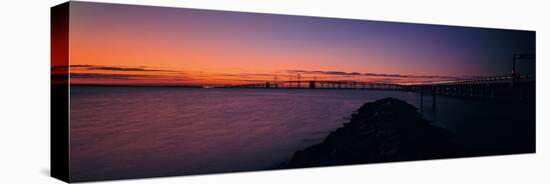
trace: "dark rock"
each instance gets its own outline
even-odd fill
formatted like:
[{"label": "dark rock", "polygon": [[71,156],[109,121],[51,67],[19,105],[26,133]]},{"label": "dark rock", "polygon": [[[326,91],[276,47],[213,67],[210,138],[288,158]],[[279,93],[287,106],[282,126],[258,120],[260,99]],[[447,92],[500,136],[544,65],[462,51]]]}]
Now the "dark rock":
[{"label": "dark rock", "polygon": [[415,107],[403,101],[392,98],[386,98],[365,104],[352,114],[350,121],[346,123],[335,131],[330,133],[322,143],[308,147],[305,150],[297,151],[285,167],[292,168],[370,163],[400,161],[444,158],[461,156],[461,147],[452,141],[450,132],[444,129],[432,125],[418,113]]}]

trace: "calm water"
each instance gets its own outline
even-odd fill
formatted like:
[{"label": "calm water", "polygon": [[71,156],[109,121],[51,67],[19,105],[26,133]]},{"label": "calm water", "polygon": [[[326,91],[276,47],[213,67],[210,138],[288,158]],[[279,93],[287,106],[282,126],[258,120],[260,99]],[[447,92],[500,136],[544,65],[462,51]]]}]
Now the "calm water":
[{"label": "calm water", "polygon": [[[269,169],[289,159],[295,151],[320,142],[331,131],[340,126],[350,114],[364,103],[387,97],[399,98],[419,107],[419,98],[417,94],[406,92],[355,90],[259,89],[205,89],[153,87],[79,87],[73,86],[71,90],[71,129],[70,133],[72,177],[77,181],[172,175],[210,173]],[[534,110],[531,118],[525,115],[515,115],[506,112],[513,110],[502,103],[476,101],[441,97],[437,99],[438,104],[435,110],[431,108],[431,98],[425,98],[422,113],[435,124],[448,129],[457,135],[457,141],[465,144],[474,145],[479,149],[486,149],[487,154],[520,152],[517,147],[534,140]]]}]

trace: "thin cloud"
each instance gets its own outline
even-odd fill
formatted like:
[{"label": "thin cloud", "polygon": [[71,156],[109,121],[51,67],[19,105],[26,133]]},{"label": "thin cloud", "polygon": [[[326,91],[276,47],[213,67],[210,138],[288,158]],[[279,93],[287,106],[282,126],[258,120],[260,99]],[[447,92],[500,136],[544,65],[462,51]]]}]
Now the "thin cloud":
[{"label": "thin cloud", "polygon": [[153,76],[149,75],[145,75],[127,74],[109,74],[89,73],[71,73],[70,76],[72,78],[94,79],[123,79],[128,80],[142,78],[149,78]]},{"label": "thin cloud", "polygon": [[463,79],[459,77],[449,76],[427,75],[409,75],[391,74],[369,73],[350,72],[336,71],[319,71],[297,70],[286,70],[283,72],[286,72],[292,74],[296,74],[301,73],[299,74],[326,75],[348,76],[365,76],[380,77],[401,78],[413,78],[432,79]]},{"label": "thin cloud", "polygon": [[88,67],[87,70],[100,70],[117,71],[131,71],[148,72],[176,72],[173,70],[164,70],[156,69],[140,68],[122,67],[114,67],[100,66],[102,67],[97,66],[95,67]]},{"label": "thin cloud", "polygon": [[[71,68],[76,68],[80,69],[94,71],[92,70],[112,71],[125,71],[146,72],[169,72],[184,73],[181,71],[174,70],[154,69],[146,67],[133,67],[117,66],[113,66],[93,65],[70,65]],[[67,66],[57,66],[57,68],[62,69],[67,68]],[[54,69],[54,67],[51,68]]]},{"label": "thin cloud", "polygon": [[264,77],[268,77],[281,76],[277,74],[258,73],[257,73],[241,73],[237,74],[213,74],[217,76],[232,77],[247,78]]},{"label": "thin cloud", "polygon": [[[51,69],[53,71],[61,70],[65,70],[69,69],[69,66],[67,65],[58,65],[56,66],[52,66]],[[83,68],[92,67],[95,65],[70,65],[70,67],[75,68]]]}]

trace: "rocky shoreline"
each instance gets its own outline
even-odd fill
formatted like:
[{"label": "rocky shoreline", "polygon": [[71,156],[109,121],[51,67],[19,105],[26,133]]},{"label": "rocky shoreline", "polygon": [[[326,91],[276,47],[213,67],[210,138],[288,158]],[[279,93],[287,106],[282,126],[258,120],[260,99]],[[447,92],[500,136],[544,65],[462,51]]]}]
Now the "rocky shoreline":
[{"label": "rocky shoreline", "polygon": [[293,168],[340,165],[387,162],[432,159],[458,157],[465,156],[464,148],[452,140],[452,134],[448,131],[444,129],[433,125],[418,112],[415,107],[401,100],[393,98],[385,98],[374,102],[370,102],[365,104],[352,114],[351,119],[341,127],[329,134],[322,143],[311,146],[299,151],[295,152],[290,161],[284,164],[283,168]]}]

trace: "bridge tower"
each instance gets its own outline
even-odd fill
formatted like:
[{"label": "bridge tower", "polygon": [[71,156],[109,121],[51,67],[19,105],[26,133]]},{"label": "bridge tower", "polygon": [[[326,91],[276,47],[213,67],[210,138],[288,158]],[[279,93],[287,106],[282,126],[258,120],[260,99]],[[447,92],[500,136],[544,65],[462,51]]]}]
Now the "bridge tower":
[{"label": "bridge tower", "polygon": [[315,89],[316,88],[315,83],[315,81],[309,81],[309,88],[311,89]]}]

